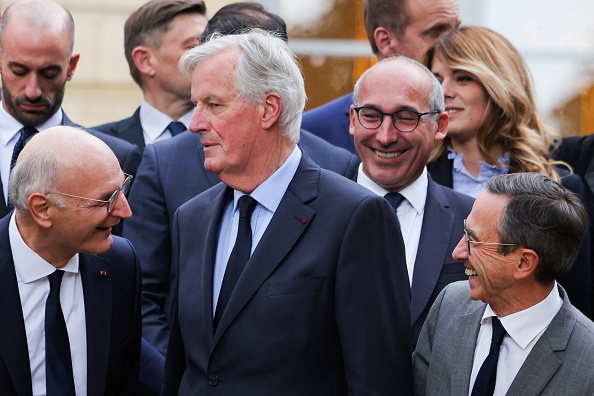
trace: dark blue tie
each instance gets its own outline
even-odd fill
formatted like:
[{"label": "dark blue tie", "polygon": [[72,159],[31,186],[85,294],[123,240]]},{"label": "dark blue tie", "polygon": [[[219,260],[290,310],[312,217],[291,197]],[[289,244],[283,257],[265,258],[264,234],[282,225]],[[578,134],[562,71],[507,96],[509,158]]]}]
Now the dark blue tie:
[{"label": "dark blue tie", "polygon": [[246,264],[250,257],[251,252],[252,236],[250,220],[257,203],[250,195],[244,195],[239,198],[238,205],[240,211],[237,238],[226,268],[224,277],[221,288],[214,318],[214,326],[215,332],[218,325],[236,284]]},{"label": "dark blue tie", "polygon": [[68,334],[63,314],[60,303],[60,284],[65,271],[57,270],[48,276],[50,287],[50,291],[46,301],[45,316],[45,335],[46,355],[45,359],[46,369],[46,384],[47,396],[75,396],[75,392],[70,349]]},{"label": "dark blue tie", "polygon": [[472,396],[492,396],[494,391],[496,376],[498,358],[501,344],[506,333],[506,332],[498,318],[493,315],[492,322],[493,334],[489,353],[482,365],[476,378],[471,395]]},{"label": "dark blue tie", "polygon": [[184,124],[178,121],[172,121],[168,126],[167,128],[170,132],[173,137],[174,137],[187,130]]},{"label": "dark blue tie", "polygon": [[389,193],[384,196],[384,197],[390,204],[393,208],[395,213],[397,213],[397,209],[399,206],[405,199],[400,193]]},{"label": "dark blue tie", "polygon": [[11,160],[10,170],[12,170],[20,153],[28,141],[34,134],[39,133],[36,129],[31,127],[25,126],[20,131],[20,136],[14,148],[13,153]]}]

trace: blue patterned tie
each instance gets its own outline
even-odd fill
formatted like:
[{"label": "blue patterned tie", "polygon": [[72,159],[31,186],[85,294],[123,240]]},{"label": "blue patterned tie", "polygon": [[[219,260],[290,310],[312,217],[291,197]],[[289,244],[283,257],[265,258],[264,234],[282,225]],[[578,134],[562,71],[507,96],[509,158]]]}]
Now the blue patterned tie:
[{"label": "blue patterned tie", "polygon": [[12,170],[16,163],[18,156],[28,141],[34,134],[39,133],[36,129],[31,127],[25,126],[20,131],[20,136],[14,148],[13,153],[11,160],[10,170]]},{"label": "blue patterned tie", "polygon": [[50,291],[46,301],[45,316],[45,335],[46,355],[45,359],[46,371],[46,386],[47,396],[75,396],[75,392],[70,349],[68,334],[63,314],[60,303],[60,287],[64,271],[57,270],[48,276],[50,287]]},{"label": "blue patterned tie", "polygon": [[252,236],[250,220],[257,203],[250,195],[244,195],[239,198],[238,205],[240,213],[237,238],[226,268],[220,292],[213,323],[215,331],[218,325],[236,284],[246,264],[250,257],[251,251]]},{"label": "blue patterned tie", "polygon": [[500,347],[506,332],[499,319],[494,315],[492,318],[492,326],[493,330],[490,351],[487,357],[483,363],[476,378],[471,395],[472,396],[492,396],[494,391],[496,377],[497,365]]},{"label": "blue patterned tie", "polygon": [[172,136],[173,137],[174,137],[187,130],[184,124],[178,121],[172,121],[168,126],[167,128],[170,132]]}]

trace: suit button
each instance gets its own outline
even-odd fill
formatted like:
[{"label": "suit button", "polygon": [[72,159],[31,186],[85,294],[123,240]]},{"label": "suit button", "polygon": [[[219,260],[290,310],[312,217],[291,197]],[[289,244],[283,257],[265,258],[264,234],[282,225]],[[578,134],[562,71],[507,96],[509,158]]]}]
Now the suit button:
[{"label": "suit button", "polygon": [[208,379],[208,383],[212,386],[214,386],[218,385],[219,381],[220,381],[218,376],[216,375],[210,375]]}]

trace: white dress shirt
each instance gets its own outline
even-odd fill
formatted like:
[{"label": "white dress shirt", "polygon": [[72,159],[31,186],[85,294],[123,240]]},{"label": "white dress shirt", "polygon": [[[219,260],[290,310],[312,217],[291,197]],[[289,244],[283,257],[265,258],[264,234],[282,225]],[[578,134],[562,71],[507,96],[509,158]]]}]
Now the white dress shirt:
[{"label": "white dress shirt", "polygon": [[[252,239],[251,253],[253,253],[270,222],[296,172],[302,157],[302,151],[296,146],[280,168],[261,184],[249,195],[256,200],[257,204],[251,217]],[[236,241],[239,223],[239,212],[237,204],[240,197],[247,194],[234,189],[234,200],[228,203],[223,213],[216,254],[213,284],[213,317],[216,312],[216,308],[227,264]]]},{"label": "white dress shirt", "polygon": [[[45,341],[45,306],[50,287],[47,277],[57,269],[43,259],[27,246],[19,233],[13,212],[9,225],[9,239],[12,252],[25,327],[29,356],[33,392],[34,396],[46,396]],[[65,271],[60,288],[60,301],[65,320],[69,338],[76,396],[87,396],[87,370],[86,325],[82,282],[79,272],[79,257],[77,253],[61,270]]]},{"label": "white dress shirt", "polygon": [[[139,116],[144,138],[145,145],[148,145],[158,141],[164,140],[172,137],[171,132],[166,129],[173,120],[166,114],[158,110],[143,99],[141,103]],[[193,109],[177,120],[185,125],[188,130],[193,114]]]},{"label": "white dress shirt", "polygon": [[[14,148],[20,136],[19,132],[24,126],[8,113],[0,101],[0,176],[5,200],[8,202],[8,183],[10,171],[10,166]],[[45,122],[35,127],[38,131],[42,131],[48,128],[62,124],[63,114],[62,109],[60,109]]]},{"label": "white dress shirt", "polygon": [[[561,307],[563,302],[559,294],[556,281],[552,290],[544,300],[534,306],[499,319],[507,333],[501,345],[498,360],[494,396],[501,396],[505,395],[533,347],[542,335]],[[474,357],[469,390],[469,396],[471,395],[473,386],[481,366],[489,353],[492,335],[492,317],[496,315],[488,304],[482,318]]]},{"label": "white dress shirt", "polygon": [[[427,196],[428,182],[427,169],[424,168],[423,173],[411,184],[399,193],[406,199],[398,206],[397,213],[405,246],[406,260],[410,285],[412,285],[414,269],[421,233],[425,207]],[[389,191],[378,185],[364,173],[362,164],[360,164],[357,179],[357,183],[367,188],[379,196],[385,196]]]}]

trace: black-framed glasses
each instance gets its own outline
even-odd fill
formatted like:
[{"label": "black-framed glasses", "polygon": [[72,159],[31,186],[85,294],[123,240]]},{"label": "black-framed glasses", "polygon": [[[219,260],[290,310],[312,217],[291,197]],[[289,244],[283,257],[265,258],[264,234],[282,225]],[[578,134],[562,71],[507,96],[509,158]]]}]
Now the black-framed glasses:
[{"label": "black-framed glasses", "polygon": [[47,194],[56,194],[73,197],[81,199],[89,200],[97,202],[106,203],[107,205],[107,212],[110,213],[117,202],[118,197],[120,192],[125,195],[128,193],[133,177],[132,175],[124,173],[125,178],[121,187],[114,191],[108,200],[102,200],[84,197],[65,193],[59,192],[51,192]]},{"label": "black-framed glasses", "polygon": [[439,111],[433,111],[421,113],[411,110],[400,110],[393,113],[385,113],[374,107],[368,106],[364,106],[360,107],[354,107],[359,123],[366,129],[378,129],[382,124],[384,116],[390,116],[394,127],[399,131],[405,133],[414,131],[417,127],[422,116],[433,114],[439,114]]},{"label": "black-framed glasses", "polygon": [[467,243],[468,253],[469,257],[471,255],[471,251],[470,246],[471,243],[476,244],[494,245],[511,246],[518,246],[517,244],[503,243],[492,242],[488,242],[474,241],[470,239],[466,226],[466,219],[464,219],[464,232]]}]

